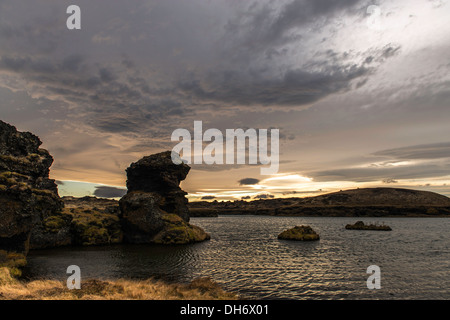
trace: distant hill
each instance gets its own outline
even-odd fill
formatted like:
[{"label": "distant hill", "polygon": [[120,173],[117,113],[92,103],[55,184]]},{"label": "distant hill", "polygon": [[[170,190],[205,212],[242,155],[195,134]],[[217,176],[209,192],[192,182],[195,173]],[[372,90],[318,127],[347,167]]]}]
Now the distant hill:
[{"label": "distant hill", "polygon": [[318,205],[379,205],[422,206],[426,205],[437,206],[450,206],[450,198],[433,192],[408,189],[394,188],[363,188],[361,189],[355,189],[331,193],[313,197],[303,198],[298,202],[303,204]]},{"label": "distant hill", "polygon": [[331,193],[313,197],[269,199],[249,201],[217,202],[192,202],[188,204],[194,214],[199,209],[210,209],[216,214],[246,214],[292,216],[375,216],[379,217],[396,216],[450,216],[450,198],[433,192],[396,188],[362,188]]},{"label": "distant hill", "polygon": [[[359,188],[361,189],[346,190],[312,197],[296,198],[263,199],[250,201],[206,202],[207,201],[193,202],[188,203],[191,217],[200,217],[224,215],[261,215],[284,216],[325,216],[370,217],[418,217],[435,216],[450,217],[450,198],[433,192],[396,188]],[[73,197],[62,197],[67,208],[77,207],[86,209],[94,208],[115,214],[119,214],[118,202],[114,200],[92,197],[77,198]]]}]

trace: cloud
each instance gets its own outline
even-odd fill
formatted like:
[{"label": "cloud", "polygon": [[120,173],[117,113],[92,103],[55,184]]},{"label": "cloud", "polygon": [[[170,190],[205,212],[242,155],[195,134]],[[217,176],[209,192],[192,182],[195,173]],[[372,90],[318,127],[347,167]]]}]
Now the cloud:
[{"label": "cloud", "polygon": [[382,183],[388,184],[393,183],[398,183],[398,181],[392,178],[385,178],[387,179],[382,179]]},{"label": "cloud", "polygon": [[294,0],[282,6],[277,6],[272,3],[262,2],[253,2],[240,14],[234,18],[229,20],[226,26],[228,32],[227,36],[238,36],[239,41],[237,42],[236,47],[241,47],[248,50],[253,47],[255,51],[278,45],[279,46],[294,41],[299,40],[298,32],[294,32],[309,24],[322,25],[336,14],[342,13],[343,10],[348,11],[356,5],[360,0],[329,1],[327,0]]},{"label": "cloud", "polygon": [[408,160],[427,159],[431,159],[450,158],[450,142],[441,142],[443,143],[426,144],[410,146],[378,151],[372,155],[387,157],[400,160]]},{"label": "cloud", "polygon": [[329,95],[349,88],[352,80],[368,75],[370,70],[363,65],[344,64],[324,66],[323,70],[318,71],[295,68],[288,70],[280,77],[275,76],[271,78],[264,77],[256,71],[252,77],[235,71],[228,71],[221,75],[217,73],[203,81],[193,77],[179,84],[179,88],[184,92],[202,101],[214,101],[223,105],[236,104],[245,106],[254,105],[268,106],[272,105],[285,106],[295,106],[309,104]]},{"label": "cloud", "polygon": [[200,200],[211,200],[217,198],[214,196],[204,196],[200,198],[202,199]]},{"label": "cloud", "polygon": [[254,185],[259,183],[260,181],[260,180],[253,178],[245,178],[238,181],[240,185]]},{"label": "cloud", "polygon": [[314,178],[314,181],[346,181],[363,182],[386,181],[386,176],[395,177],[395,180],[404,179],[415,179],[432,178],[442,176],[447,176],[450,171],[450,162],[445,162],[443,163],[417,163],[401,166],[376,167],[372,166],[366,167],[338,168],[336,169],[312,172],[308,174]]},{"label": "cloud", "polygon": [[[194,120],[202,120],[216,128],[280,128],[280,172],[300,172],[319,181],[338,179],[353,181],[381,181],[387,177],[399,180],[408,177],[448,176],[449,143],[436,144],[436,137],[447,137],[450,99],[449,82],[447,7],[431,8],[430,0],[413,6],[406,0],[380,2],[386,29],[379,33],[369,31],[366,24],[368,0],[214,1],[214,5],[202,0],[128,1],[110,0],[107,6],[93,1],[79,0],[83,13],[82,32],[70,32],[65,27],[65,2],[36,0],[25,4],[19,1],[0,1],[0,95],[3,102],[0,109],[3,118],[20,127],[38,134],[56,159],[52,169],[58,179],[67,181],[77,179],[111,185],[123,183],[124,168],[142,155],[169,149],[171,132],[177,128],[191,128]],[[197,170],[210,178],[212,189],[235,184],[243,176],[253,176],[258,166],[238,165],[194,165],[191,180]],[[270,187],[284,186],[284,190],[296,190],[291,181],[269,180]],[[397,141],[416,146],[392,149]],[[411,161],[406,166],[391,166],[395,161]],[[371,167],[364,161],[368,159],[381,165]],[[411,13],[416,18],[403,20]],[[264,180],[255,183],[266,187]],[[202,187],[192,185],[191,191]],[[441,25],[437,34],[435,25]]]},{"label": "cloud", "polygon": [[274,198],[274,195],[266,194],[260,194],[253,197],[255,199],[269,199]]},{"label": "cloud", "polygon": [[94,196],[100,197],[103,198],[116,198],[124,196],[127,192],[127,190],[122,188],[113,187],[105,186],[96,186],[96,188],[94,192]]},{"label": "cloud", "polygon": [[450,143],[446,142],[437,143],[423,144],[380,150],[372,153],[365,157],[380,158],[385,158],[386,160],[380,162],[375,161],[369,164],[358,162],[352,163],[345,167],[326,170],[320,170],[307,173],[316,181],[343,181],[366,182],[380,181],[385,184],[392,183],[398,183],[398,179],[422,179],[448,176],[450,169]]},{"label": "cloud", "polygon": [[299,194],[310,194],[319,193],[323,193],[323,190],[321,189],[317,190],[305,191],[299,191],[295,190],[291,191],[282,192],[282,195]]},{"label": "cloud", "polygon": [[[169,139],[171,126],[182,118],[193,117],[212,106],[222,109],[260,105],[274,107],[307,105],[334,93],[349,89],[353,80],[366,78],[376,66],[365,64],[365,59],[353,60],[357,56],[365,53],[346,54],[320,49],[313,53],[313,59],[309,59],[312,53],[294,52],[287,53],[288,57],[267,58],[267,53],[282,49],[282,43],[276,40],[282,38],[289,42],[298,43],[298,38],[289,36],[290,30],[315,21],[317,17],[329,17],[355,6],[358,1],[350,0],[328,4],[322,1],[303,0],[272,6],[268,4],[234,5],[224,2],[216,5],[226,7],[226,11],[212,11],[203,5],[198,7],[199,12],[190,12],[191,16],[184,15],[189,6],[181,1],[168,1],[149,5],[139,4],[139,10],[123,12],[123,6],[118,2],[112,3],[98,21],[89,21],[91,30],[89,34],[79,33],[75,50],[65,51],[66,43],[71,41],[74,34],[56,27],[52,33],[60,42],[59,49],[48,55],[38,48],[30,47],[20,50],[1,49],[0,72],[17,75],[26,80],[27,90],[35,95],[66,103],[71,122],[80,122],[104,133],[123,135],[157,135]],[[47,28],[59,24],[58,19],[52,18],[48,25],[35,24],[36,32],[18,25],[14,20],[6,19],[0,26],[7,41],[13,43],[24,41],[25,35],[41,42],[49,42],[45,36]],[[126,40],[148,28],[165,26],[163,32],[153,32],[150,42],[146,36],[124,56],[122,50],[112,50],[111,44],[99,40],[93,48],[91,39],[101,34],[101,39],[120,38],[121,46],[126,46]],[[253,46],[236,56],[229,54],[242,39],[252,39]],[[171,49],[188,55],[181,58],[167,55],[166,46],[181,41],[182,50]],[[106,10],[101,6],[87,2],[83,6],[93,14]],[[207,18],[218,17],[223,24],[213,28]],[[387,56],[395,55],[396,49],[385,49],[377,54]],[[186,23],[183,27],[188,38],[180,38],[178,23]],[[26,18],[30,21],[37,19],[30,8]],[[166,25],[167,15],[177,23]],[[204,68],[204,60],[217,61]],[[11,35],[12,30],[20,30],[20,37]],[[151,52],[144,59],[138,52]],[[8,7],[11,16],[18,8]],[[292,57],[297,61],[308,61],[304,63],[293,62]],[[219,46],[213,39],[221,39]],[[44,8],[57,8],[47,4]],[[372,49],[369,56],[376,56]],[[221,18],[221,12],[229,14]],[[166,16],[154,13],[163,12]]]}]

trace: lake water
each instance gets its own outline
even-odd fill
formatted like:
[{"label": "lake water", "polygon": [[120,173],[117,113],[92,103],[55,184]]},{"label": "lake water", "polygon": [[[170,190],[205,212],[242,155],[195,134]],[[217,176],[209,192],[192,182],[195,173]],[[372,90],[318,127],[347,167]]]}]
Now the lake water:
[{"label": "lake water", "polygon": [[[162,278],[168,281],[186,282],[198,277],[209,276],[228,290],[235,291],[249,299],[450,299],[450,218],[361,218],[236,216],[221,216],[217,218],[192,218],[191,223],[201,227],[211,234],[211,241],[190,245],[170,247],[150,245],[119,245],[100,247],[73,247],[34,251],[29,253],[25,274],[32,279],[40,278],[67,279],[66,270],[69,265],[78,265],[81,269],[82,279],[91,278],[109,279],[122,278],[144,279],[150,277]],[[284,230],[302,224],[309,225],[320,234],[321,240],[313,242],[295,242],[278,240],[277,235]],[[344,225],[358,221],[386,223],[394,230],[389,232],[345,230]],[[381,289],[368,290],[366,282],[369,276],[366,272],[369,265],[378,265],[381,270]]]}]

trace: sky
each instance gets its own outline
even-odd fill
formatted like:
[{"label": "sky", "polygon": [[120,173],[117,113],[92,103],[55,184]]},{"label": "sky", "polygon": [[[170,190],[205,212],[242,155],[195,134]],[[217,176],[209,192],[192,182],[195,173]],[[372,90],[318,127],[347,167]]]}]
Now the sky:
[{"label": "sky", "polygon": [[[193,132],[194,121],[202,121],[204,130],[214,128],[225,133],[226,129],[279,129],[279,172],[269,175],[261,175],[263,165],[239,164],[191,164],[191,171],[182,185],[190,200],[229,200],[307,196],[360,187],[397,187],[431,191],[450,196],[450,7],[448,0],[384,0],[375,1],[353,0],[258,0],[254,1],[222,0],[108,0],[86,1],[44,0],[22,1],[0,0],[0,119],[39,136],[55,160],[50,175],[57,180],[60,195],[118,197],[124,193],[127,166],[144,156],[172,149],[178,142],[171,141],[172,132],[179,127]],[[81,10],[81,29],[69,30],[66,25],[68,5],[78,5]]]}]

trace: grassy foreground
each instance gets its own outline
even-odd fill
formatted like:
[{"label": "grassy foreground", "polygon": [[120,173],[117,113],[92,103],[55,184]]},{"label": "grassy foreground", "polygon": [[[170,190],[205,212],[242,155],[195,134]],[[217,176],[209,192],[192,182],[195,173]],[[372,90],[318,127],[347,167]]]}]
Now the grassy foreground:
[{"label": "grassy foreground", "polygon": [[169,284],[159,280],[150,279],[141,281],[135,280],[125,280],[125,279],[110,281],[90,280],[82,281],[80,289],[69,290],[65,282],[53,280],[36,280],[27,282],[19,280],[11,276],[8,268],[0,268],[0,300],[235,300],[239,298],[237,294],[226,292],[219,285],[208,278],[201,278],[193,280],[190,284]]}]

